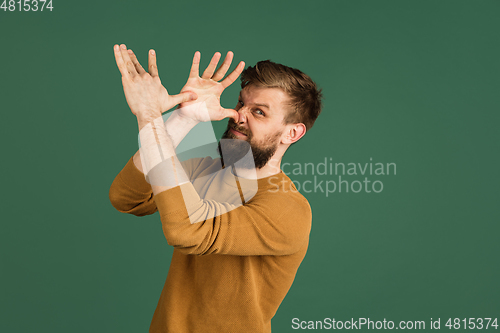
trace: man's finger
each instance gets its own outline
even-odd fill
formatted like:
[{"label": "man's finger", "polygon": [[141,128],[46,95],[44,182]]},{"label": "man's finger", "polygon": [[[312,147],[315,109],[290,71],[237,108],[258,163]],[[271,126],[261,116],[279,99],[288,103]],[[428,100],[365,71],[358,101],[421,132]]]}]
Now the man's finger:
[{"label": "man's finger", "polygon": [[226,88],[234,82],[239,76],[243,70],[245,65],[245,64],[242,60],[238,65],[221,83],[224,89]]},{"label": "man's finger", "polygon": [[190,72],[189,78],[198,78],[199,76],[199,66],[201,55],[202,54],[198,51],[196,51],[194,55],[192,64]]},{"label": "man's finger", "polygon": [[197,99],[197,97],[196,93],[187,91],[176,95],[172,95],[169,97],[171,102],[172,102],[172,107],[179,104],[186,102],[192,101]]},{"label": "man's finger", "polygon": [[215,73],[212,77],[212,80],[217,81],[218,81],[224,78],[225,75],[230,67],[233,57],[233,52],[229,51],[226,56],[223,63]]},{"label": "man's finger", "polygon": [[126,66],[127,71],[129,72],[130,76],[134,76],[134,75],[138,74],[138,73],[130,57],[125,44],[121,44],[120,47],[120,51],[124,62]]},{"label": "man's finger", "polygon": [[223,112],[224,116],[224,118],[232,118],[237,124],[239,120],[239,113],[233,109],[229,109],[221,108]]},{"label": "man's finger", "polygon": [[130,76],[120,50],[120,46],[117,44],[115,45],[114,46],[114,53],[116,62],[119,70],[123,78],[124,77],[128,77]]},{"label": "man's finger", "polygon": [[142,74],[146,72],[140,64],[137,58],[134,53],[130,48],[128,51],[128,52],[131,59],[136,69],[139,74]]},{"label": "man's finger", "polygon": [[221,56],[222,55],[218,52],[216,52],[212,58],[209,65],[208,66],[201,77],[201,78],[206,79],[211,79],[213,74],[214,73]]},{"label": "man's finger", "polygon": [[154,77],[158,76],[158,72],[156,58],[156,53],[154,50],[150,50],[148,54],[148,71],[151,76]]}]

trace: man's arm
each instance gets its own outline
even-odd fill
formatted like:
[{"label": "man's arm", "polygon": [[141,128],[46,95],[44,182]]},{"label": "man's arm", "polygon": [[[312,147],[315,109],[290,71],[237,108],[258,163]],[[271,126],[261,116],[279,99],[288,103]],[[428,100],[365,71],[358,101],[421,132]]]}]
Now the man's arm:
[{"label": "man's arm", "polygon": [[[109,191],[109,197],[112,204],[119,211],[140,216],[152,214],[157,210],[153,199],[153,193],[150,184],[144,179],[144,168],[142,164],[140,150],[138,150],[129,161],[113,181]],[[160,89],[155,92],[156,101],[163,113],[173,107],[172,103],[178,103],[185,102],[197,96],[191,92],[184,92],[175,96],[170,96],[164,87],[160,85],[157,85]],[[127,53],[127,61],[123,63],[123,56],[120,71],[124,70],[129,74],[133,72],[147,76],[148,74],[141,66],[132,50],[127,50],[125,45],[120,46],[116,45],[114,50],[115,52],[115,57],[123,52]],[[136,115],[138,106],[135,104],[134,91],[129,89],[124,89],[127,100],[132,112]],[[149,55],[149,72],[157,72],[156,61],[150,60],[156,56],[150,52]],[[124,87],[130,84],[130,75],[122,75],[122,80]],[[178,142],[174,142],[176,147],[181,138]],[[117,57],[117,65],[119,60]]]},{"label": "man's arm", "polygon": [[[141,160],[141,154],[139,149],[115,178],[110,187],[109,196],[111,204],[120,212],[132,214],[138,216],[143,216],[152,214],[156,212],[157,208],[153,198],[153,192],[150,184],[146,181]],[[175,113],[166,121],[165,126],[174,136],[174,142],[175,148],[186,134],[175,130],[175,127],[179,127]]]},{"label": "man's arm", "polygon": [[[175,149],[182,140],[189,132],[196,123],[193,123],[192,126],[186,126],[179,118],[179,111],[172,111],[172,114],[165,123],[165,127],[168,134],[169,132],[172,139],[172,144]],[[139,171],[144,174],[143,165],[142,167],[140,148],[133,156],[133,160],[134,164]],[[181,131],[179,131],[180,128],[184,129]]]},{"label": "man's arm", "polygon": [[[182,110],[176,110],[175,115],[181,117],[170,117],[166,126],[173,142],[174,149],[189,129],[189,127],[181,127],[187,131],[179,133],[177,127],[179,118],[187,118],[192,116],[200,118],[205,117],[206,113],[196,115],[196,111],[191,110],[201,102],[209,104],[213,114],[213,118],[218,120],[230,116],[237,119],[238,114],[235,110],[221,108],[219,100],[221,92],[236,79],[243,69],[244,63],[240,62],[236,69],[221,82],[217,82],[224,77],[232,61],[233,53],[229,52],[220,68],[216,72],[215,70],[220,54],[216,53],[203,75],[199,77],[198,72],[200,53],[196,51],[193,61],[190,74],[187,83],[173,101],[164,87],[160,84],[156,63],[156,56],[153,52],[149,52],[149,74],[143,69],[132,50],[127,50],[123,44],[121,47],[115,46],[115,57],[122,76],[125,95],[132,112],[137,116],[139,108],[144,106],[136,96],[146,93],[147,102],[156,101],[156,106],[163,112],[172,108],[173,103],[181,102]],[[142,215],[155,213],[156,209],[152,200],[153,193],[145,180],[141,181],[136,179],[134,183],[125,184],[125,178],[133,178],[139,172],[144,174],[143,155],[140,150],[133,155],[133,167],[124,168],[132,173],[126,177],[117,176],[110,190],[110,199],[117,210],[134,214],[138,213]],[[144,89],[139,91],[133,87],[134,76],[137,79],[145,78],[147,82],[144,86],[151,87],[151,83],[157,83],[153,94]],[[198,99],[190,103],[188,97],[196,96]],[[138,194],[135,187],[140,187],[142,191]],[[147,206],[147,209],[142,209],[143,203]],[[177,96],[184,94],[182,99]],[[186,117],[186,110],[190,111]],[[157,117],[161,113],[156,113]],[[205,121],[210,119],[201,119]]]}]

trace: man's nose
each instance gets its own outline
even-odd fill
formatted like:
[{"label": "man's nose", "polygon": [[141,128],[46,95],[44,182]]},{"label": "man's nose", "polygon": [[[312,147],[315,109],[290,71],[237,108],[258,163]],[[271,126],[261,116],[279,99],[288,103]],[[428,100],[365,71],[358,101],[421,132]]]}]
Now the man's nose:
[{"label": "man's nose", "polygon": [[247,122],[247,112],[248,112],[247,108],[243,107],[238,110],[239,115],[238,124],[242,124]]}]

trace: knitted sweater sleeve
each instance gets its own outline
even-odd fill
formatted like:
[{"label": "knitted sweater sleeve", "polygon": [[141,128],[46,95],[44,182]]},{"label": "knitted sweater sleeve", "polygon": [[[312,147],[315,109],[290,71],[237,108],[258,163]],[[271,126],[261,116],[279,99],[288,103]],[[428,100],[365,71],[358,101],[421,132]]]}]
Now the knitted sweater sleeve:
[{"label": "knitted sweater sleeve", "polygon": [[109,190],[109,195],[110,201],[114,208],[121,212],[131,214],[138,216],[143,216],[152,214],[156,212],[157,208],[153,198],[153,192],[150,184],[145,179],[144,174],[137,169],[133,162],[133,157],[131,157],[124,167],[115,178]]},{"label": "knitted sweater sleeve", "polygon": [[[150,215],[156,212],[157,209],[151,185],[146,181],[145,176],[135,165],[133,161],[133,157],[131,157],[123,168],[115,178],[110,187],[109,192],[109,198],[113,207],[120,212],[141,216]],[[194,171],[204,159],[194,158],[181,162],[186,173],[190,178]]]},{"label": "knitted sweater sleeve", "polygon": [[[249,201],[241,206],[231,207],[224,203],[201,199],[191,183],[187,183],[157,194],[154,198],[160,214],[163,230],[168,243],[186,254],[204,255],[209,254],[223,254],[244,256],[271,255],[288,255],[298,252],[308,241],[311,225],[311,210],[307,201],[302,195],[277,191],[272,193],[268,191],[259,192]],[[201,222],[192,223],[193,220]]]}]

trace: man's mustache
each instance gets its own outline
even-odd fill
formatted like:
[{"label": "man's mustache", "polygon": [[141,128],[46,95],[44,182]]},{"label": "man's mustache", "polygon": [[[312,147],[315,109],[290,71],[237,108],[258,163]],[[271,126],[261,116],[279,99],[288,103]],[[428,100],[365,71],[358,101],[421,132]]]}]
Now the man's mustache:
[{"label": "man's mustache", "polygon": [[247,129],[243,127],[238,126],[234,121],[234,120],[231,119],[228,123],[228,129],[232,129],[248,136],[251,134],[247,133]]}]

